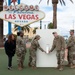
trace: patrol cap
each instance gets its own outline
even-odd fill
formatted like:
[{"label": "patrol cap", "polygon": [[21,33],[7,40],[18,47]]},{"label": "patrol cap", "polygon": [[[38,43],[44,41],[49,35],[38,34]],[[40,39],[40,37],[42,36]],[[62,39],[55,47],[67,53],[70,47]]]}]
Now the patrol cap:
[{"label": "patrol cap", "polygon": [[35,38],[36,38],[40,37],[41,39],[40,35],[36,35]]},{"label": "patrol cap", "polygon": [[56,34],[58,32],[54,32],[51,34]]},{"label": "patrol cap", "polygon": [[17,36],[21,35],[20,34],[20,32],[17,32]]},{"label": "patrol cap", "polygon": [[74,33],[74,30],[71,30],[69,31]]}]

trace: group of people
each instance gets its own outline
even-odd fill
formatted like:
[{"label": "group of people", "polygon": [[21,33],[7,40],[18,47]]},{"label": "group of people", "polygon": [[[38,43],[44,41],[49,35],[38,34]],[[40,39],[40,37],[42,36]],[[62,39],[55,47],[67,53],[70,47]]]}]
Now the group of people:
[{"label": "group of people", "polygon": [[[63,70],[63,66],[65,65],[63,65],[65,54],[65,50],[68,49],[68,63],[69,61],[68,66],[70,66],[70,68],[75,68],[75,41],[74,30],[71,30],[70,32],[70,36],[67,42],[67,43],[66,45],[65,40],[63,36],[58,35],[58,33],[56,32],[51,33],[54,35],[54,38],[52,47],[49,51],[50,54],[54,49],[56,49],[57,63],[58,64],[57,69],[62,70]],[[6,54],[7,54],[8,58],[8,69],[11,70],[12,66],[12,57],[14,56],[15,52],[16,52],[18,64],[18,69],[21,70],[24,68],[24,64],[25,56],[27,51],[26,50],[26,44],[27,40],[26,42],[25,38],[23,38],[24,33],[21,31],[20,30],[17,34],[17,36],[16,40],[13,34],[11,34],[8,36],[8,40],[6,41],[4,45]],[[43,52],[47,53],[46,52],[43,48],[42,49],[38,41],[38,39],[39,41],[41,37],[38,35],[37,35],[33,38],[35,39],[32,39],[30,48],[29,49],[29,61],[28,65],[29,67],[36,68],[36,54],[37,48]]]},{"label": "group of people", "polygon": [[63,70],[64,63],[65,51],[66,50],[68,50],[68,57],[67,55],[68,61],[68,66],[71,68],[75,68],[75,41],[74,30],[70,30],[70,36],[67,41],[67,45],[65,42],[64,37],[61,36],[56,33],[58,32],[53,32],[54,38],[52,47],[50,51],[49,52],[49,53],[53,51],[55,49],[56,49],[57,63],[58,64],[57,69],[62,70]]},{"label": "group of people", "polygon": [[6,54],[7,54],[8,58],[8,69],[11,70],[12,68],[12,58],[15,54],[16,52],[18,64],[18,69],[21,70],[23,70],[21,69],[25,67],[23,65],[24,61],[26,52],[26,46],[25,39],[23,37],[23,32],[21,31],[17,33],[17,37],[15,38],[16,37],[12,34],[11,33],[8,37],[8,40],[6,40],[4,45]]}]

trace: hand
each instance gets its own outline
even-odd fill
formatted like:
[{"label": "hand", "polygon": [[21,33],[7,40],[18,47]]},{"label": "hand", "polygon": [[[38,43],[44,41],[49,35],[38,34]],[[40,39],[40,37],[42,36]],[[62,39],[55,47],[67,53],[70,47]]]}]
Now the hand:
[{"label": "hand", "polygon": [[45,53],[47,52],[45,51],[44,51]]},{"label": "hand", "polygon": [[42,51],[45,52],[46,54],[46,51]]},{"label": "hand", "polygon": [[51,53],[51,50],[49,50],[49,53]]},{"label": "hand", "polygon": [[64,48],[61,49],[64,50]]}]

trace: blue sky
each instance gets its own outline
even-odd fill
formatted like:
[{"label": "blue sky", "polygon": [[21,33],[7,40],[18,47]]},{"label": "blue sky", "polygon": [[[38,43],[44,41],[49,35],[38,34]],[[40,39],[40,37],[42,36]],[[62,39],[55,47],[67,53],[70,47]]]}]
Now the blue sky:
[{"label": "blue sky", "polygon": [[[66,35],[69,34],[69,30],[73,29],[73,26],[75,28],[74,24],[75,22],[75,0],[74,0],[74,4],[73,4],[68,0],[66,0],[66,6],[62,5],[62,7],[60,3],[59,2],[57,9],[58,7],[57,13],[57,17],[58,23],[57,21],[58,28],[60,31],[62,35]],[[43,20],[43,21],[47,21],[49,22],[43,23],[42,27],[44,30],[44,25],[48,26],[46,25],[50,22],[49,21],[52,22],[53,18],[53,12],[51,0],[50,1],[49,5],[48,6],[46,1],[48,0],[42,0],[43,1],[39,4],[39,2],[40,0],[21,0],[21,4],[22,3],[29,5],[39,5],[39,8],[40,6],[40,10],[44,11],[45,15],[46,15],[44,19]],[[8,33],[7,29],[8,27],[6,26],[8,26],[6,22],[4,22],[5,26],[4,24],[4,34],[7,34]],[[33,27],[40,26],[39,23],[39,22],[35,23],[31,25]],[[8,0],[6,0],[6,1],[7,1]]]}]

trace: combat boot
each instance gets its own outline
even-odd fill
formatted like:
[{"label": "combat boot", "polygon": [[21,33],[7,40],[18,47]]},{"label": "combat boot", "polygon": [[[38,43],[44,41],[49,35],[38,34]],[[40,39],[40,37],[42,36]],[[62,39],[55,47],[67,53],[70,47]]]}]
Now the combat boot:
[{"label": "combat boot", "polygon": [[21,67],[24,68],[23,62],[21,62]]},{"label": "combat boot", "polygon": [[32,66],[32,69],[36,69],[36,66]]},{"label": "combat boot", "polygon": [[61,72],[63,70],[63,66],[60,66],[59,69]]},{"label": "combat boot", "polygon": [[22,68],[21,64],[18,64],[18,70],[22,70]]},{"label": "combat boot", "polygon": [[73,68],[73,64],[71,62],[70,67],[71,68]]},{"label": "combat boot", "polygon": [[75,68],[75,65],[73,65],[69,68]]},{"label": "combat boot", "polygon": [[32,66],[29,62],[28,65],[29,67],[33,67]]},{"label": "combat boot", "polygon": [[58,66],[55,68],[57,69],[61,68],[60,67],[59,63]]}]

